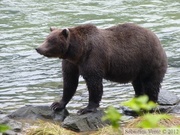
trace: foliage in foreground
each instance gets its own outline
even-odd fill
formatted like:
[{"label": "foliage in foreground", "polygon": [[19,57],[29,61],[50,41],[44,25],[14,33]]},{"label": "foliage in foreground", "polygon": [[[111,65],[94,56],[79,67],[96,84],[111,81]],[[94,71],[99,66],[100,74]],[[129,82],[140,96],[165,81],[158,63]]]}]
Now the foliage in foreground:
[{"label": "foliage in foreground", "polygon": [[107,109],[106,114],[102,119],[102,120],[106,121],[104,120],[109,120],[111,124],[114,129],[119,129],[119,125],[120,127],[119,122],[122,116],[117,110],[116,108],[115,110],[115,108],[111,106]]},{"label": "foliage in foreground", "polygon": [[142,128],[152,128],[163,127],[163,126],[160,122],[160,121],[170,119],[171,118],[170,115],[164,114],[145,114],[144,117],[143,115],[141,120],[137,125],[137,127]]},{"label": "foliage in foreground", "polygon": [[[151,101],[149,101],[148,96],[144,95],[137,98],[134,98],[126,102],[124,102],[121,104],[130,108],[134,111],[141,116],[141,118],[139,122],[134,125],[134,129],[135,127],[140,128],[152,128],[163,127],[160,122],[160,121],[164,120],[168,120],[171,119],[171,116],[167,114],[155,114],[145,113],[146,110],[146,112],[150,111],[156,107],[158,105]],[[119,116],[118,118],[112,117],[113,115],[118,116],[117,111],[115,108],[109,107],[105,116],[104,119],[108,120],[112,123],[111,124],[115,129],[120,128],[120,124],[118,128]],[[117,124],[114,124],[115,123]]]},{"label": "foliage in foreground", "polygon": [[0,133],[4,133],[5,131],[9,130],[9,127],[6,125],[4,125],[0,124]]},{"label": "foliage in foreground", "polygon": [[[151,116],[151,118],[154,117],[152,118],[156,118],[158,119],[154,121],[156,122],[151,122],[156,124],[153,125],[156,125],[155,129],[156,128],[165,128],[169,127],[174,128],[178,128],[178,125],[180,125],[180,117],[176,117],[176,116],[169,115],[170,117],[166,119],[167,118],[159,120],[158,115],[159,114],[150,114]],[[146,116],[148,115],[145,115],[145,117],[137,117],[137,118],[130,121],[130,122],[124,127],[129,128],[144,127],[145,125],[149,125],[149,124],[144,124],[144,122],[145,122],[150,123],[148,122],[149,118],[148,119],[147,121]],[[148,128],[149,126],[145,127]],[[154,119],[151,119],[153,121]],[[158,120],[158,125],[157,123]],[[150,126],[151,124],[152,125],[151,123]]]},{"label": "foliage in foreground", "polygon": [[130,99],[131,100],[122,103],[122,105],[126,106],[130,108],[134,111],[139,115],[143,115],[144,111],[150,111],[158,106],[157,105],[157,104],[151,101],[150,102],[148,96],[144,95],[145,96],[142,96]]}]

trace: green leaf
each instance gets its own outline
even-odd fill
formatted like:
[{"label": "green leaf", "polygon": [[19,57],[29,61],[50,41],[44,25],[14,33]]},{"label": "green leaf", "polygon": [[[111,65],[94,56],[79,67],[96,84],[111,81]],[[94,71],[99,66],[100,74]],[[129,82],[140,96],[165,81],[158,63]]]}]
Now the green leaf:
[{"label": "green leaf", "polygon": [[108,107],[108,108],[105,115],[102,119],[103,121],[108,120],[109,120],[113,128],[118,129],[119,127],[119,122],[121,118],[121,114],[117,111],[118,110],[113,107],[112,106]]},{"label": "green leaf", "polygon": [[138,113],[140,113],[141,110],[144,110],[149,111],[156,107],[157,106],[156,103],[155,103],[151,101],[149,101],[148,96],[144,95],[145,96],[139,96],[141,97],[134,98],[128,101],[122,103],[122,105],[126,106],[130,108]]},{"label": "green leaf", "polygon": [[161,126],[159,124],[160,120],[167,119],[171,118],[170,117],[169,115],[165,114],[155,114],[157,115],[151,114],[144,114],[146,115],[142,116],[142,121],[141,119],[140,123],[138,123],[137,127],[146,128],[155,128]]},{"label": "green leaf", "polygon": [[135,98],[135,101],[140,104],[144,104],[148,102],[148,96],[144,95],[145,96],[141,96],[137,98]]},{"label": "green leaf", "polygon": [[9,129],[10,129],[9,126],[0,124],[0,133],[3,133]]}]

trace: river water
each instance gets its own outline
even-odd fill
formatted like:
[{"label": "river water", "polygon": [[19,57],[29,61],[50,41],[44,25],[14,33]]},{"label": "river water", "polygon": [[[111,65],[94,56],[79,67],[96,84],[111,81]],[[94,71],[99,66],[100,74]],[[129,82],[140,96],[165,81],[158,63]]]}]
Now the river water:
[{"label": "river water", "polygon": [[[82,24],[92,23],[101,28],[105,28],[120,23],[131,22],[136,23],[155,32],[160,39],[168,57],[168,70],[166,75],[162,84],[162,88],[171,91],[180,96],[180,9],[180,0],[97,0],[16,0],[0,0],[0,110],[6,112],[10,112],[24,105],[50,105],[54,100],[58,100],[62,94],[61,60],[57,59],[49,59],[37,54],[34,48],[40,45],[49,32],[49,27],[52,26],[63,28],[70,27]],[[111,105],[118,107],[121,102],[131,98],[134,94],[132,86],[129,84],[119,84],[110,82],[104,80],[104,93],[101,105],[102,108]],[[80,82],[76,94],[67,106],[70,112],[75,112],[80,108],[87,105],[88,94],[84,80],[80,77]]]}]

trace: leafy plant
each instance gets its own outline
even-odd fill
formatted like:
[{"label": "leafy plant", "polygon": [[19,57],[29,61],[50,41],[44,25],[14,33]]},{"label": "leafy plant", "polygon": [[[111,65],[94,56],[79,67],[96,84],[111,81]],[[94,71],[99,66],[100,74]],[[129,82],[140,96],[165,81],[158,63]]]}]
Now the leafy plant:
[{"label": "leafy plant", "polygon": [[109,120],[111,124],[114,129],[118,129],[120,125],[119,126],[119,122],[122,116],[117,110],[118,109],[113,108],[115,107],[110,106],[110,108],[109,106],[106,112],[106,115],[102,118],[104,121],[107,120]]},{"label": "leafy plant", "polygon": [[138,98],[133,98],[130,100],[122,103],[122,105],[126,106],[130,108],[134,111],[140,115],[143,114],[140,112],[142,112],[141,110],[149,111],[158,106],[157,105],[157,104],[151,101],[150,102],[148,96],[144,95],[145,96],[136,97]]},{"label": "leafy plant", "polygon": [[0,124],[0,133],[3,133],[6,132],[9,128],[10,130],[9,126]]},{"label": "leafy plant", "polygon": [[[126,106],[130,108],[138,114],[141,115],[141,119],[136,125],[136,127],[145,128],[151,128],[160,127],[159,124],[160,121],[163,120],[169,119],[171,118],[170,115],[166,114],[152,114],[148,113],[144,114],[145,113],[141,110],[145,110],[147,112],[151,110],[156,107],[157,107],[157,104],[151,101],[149,101],[148,96],[144,95],[144,96],[137,97],[130,100],[122,103],[122,105]],[[113,128],[118,129],[120,127],[119,122],[121,118],[122,115],[113,107],[111,105],[107,110],[106,114],[103,118],[103,120],[109,120],[111,123]]]},{"label": "leafy plant", "polygon": [[137,127],[144,128],[153,128],[162,127],[159,122],[162,120],[169,119],[171,118],[170,115],[164,114],[144,114],[146,115],[142,116],[142,120],[137,124]]}]

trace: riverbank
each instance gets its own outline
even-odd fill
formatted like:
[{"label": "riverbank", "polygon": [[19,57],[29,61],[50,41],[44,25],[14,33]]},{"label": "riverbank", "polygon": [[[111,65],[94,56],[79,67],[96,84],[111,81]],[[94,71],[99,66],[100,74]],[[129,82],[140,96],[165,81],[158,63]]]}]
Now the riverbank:
[{"label": "riverbank", "polygon": [[[0,119],[0,124],[5,124],[11,127],[11,130],[7,131],[5,135],[14,135],[18,132],[18,135],[23,134],[28,131],[32,131],[39,128],[42,130],[43,126],[45,131],[44,123],[48,125],[53,127],[55,122],[57,127],[59,124],[59,128],[64,130],[63,128],[80,133],[97,131],[98,130],[111,124],[107,121],[102,121],[102,118],[105,114],[104,110],[98,110],[97,112],[93,113],[83,114],[85,115],[69,114],[68,109],[64,109],[63,111],[57,113],[52,111],[49,106],[24,106],[15,111],[8,115],[2,114],[0,115],[4,115],[6,116]],[[174,119],[171,120],[168,125],[175,123],[175,126],[178,125],[177,120],[179,120],[180,112],[180,99],[174,94],[168,91],[162,90],[164,91],[160,91],[158,103],[159,101],[159,106],[157,107],[156,112],[161,113],[167,113],[172,115]],[[140,118],[136,118],[133,114],[134,114],[133,111],[123,106],[117,111],[122,112],[123,117],[121,119],[120,123],[124,126],[129,125],[126,123],[134,123],[133,120],[134,120],[136,124]],[[39,120],[44,121],[34,128],[34,124],[38,122]],[[166,123],[168,123],[167,120]],[[133,127],[132,125],[131,128]],[[104,130],[106,129],[101,129]]]}]

